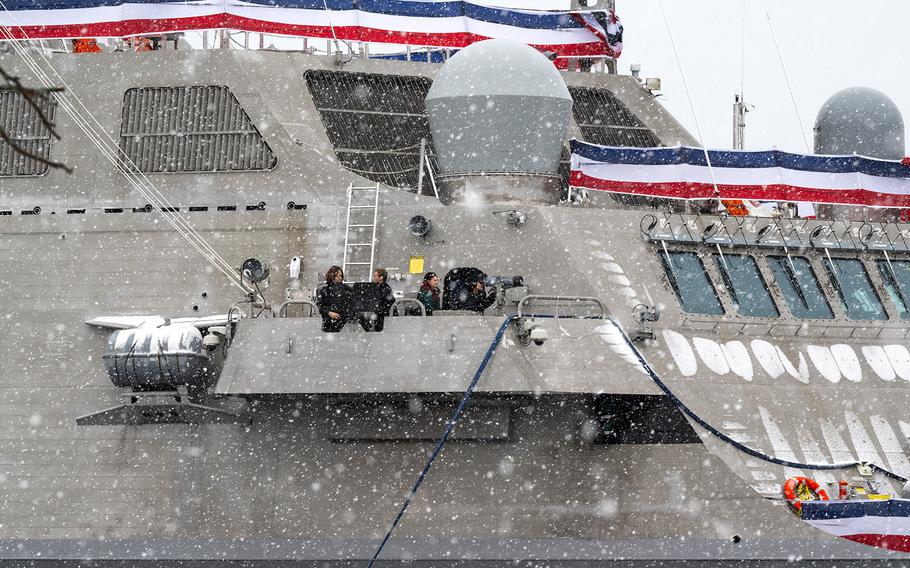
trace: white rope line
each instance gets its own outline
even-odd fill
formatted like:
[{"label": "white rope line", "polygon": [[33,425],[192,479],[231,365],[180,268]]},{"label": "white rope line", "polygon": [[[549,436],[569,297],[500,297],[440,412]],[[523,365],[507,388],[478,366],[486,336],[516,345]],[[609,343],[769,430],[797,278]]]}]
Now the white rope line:
[{"label": "white rope line", "polygon": [[809,143],[805,128],[790,79],[777,38],[771,17],[764,0],[762,0],[762,4],[768,23],[772,38],[786,82],[791,100],[796,114],[800,129],[807,153],[812,154],[812,149]]},{"label": "white rope line", "polygon": [[[58,102],[109,161],[126,177],[128,182],[139,192],[150,201],[154,202],[158,207],[173,207],[165,200],[157,199],[145,189],[138,179],[123,170],[123,165],[118,157],[107,147],[94,130],[67,98],[57,97]],[[44,85],[49,87],[52,83],[47,75],[25,50],[19,50],[20,55],[32,71]],[[204,248],[212,249],[198,235],[199,244],[207,245],[201,249],[196,243],[190,243],[208,259],[213,260],[219,258],[210,251],[204,253]],[[166,220],[179,232],[184,233],[185,228],[181,229],[175,222],[184,220],[175,215],[162,213]],[[233,268],[224,263],[229,272],[233,274]],[[4,30],[5,34],[9,36],[8,31]]]},{"label": "white rope line", "polygon": [[[142,180],[123,165],[127,163],[138,172],[139,168],[126,155],[126,160],[120,158],[119,148],[116,143],[104,129],[42,53],[41,58],[76,100],[98,127],[97,130],[85,119],[68,99],[58,96],[58,101],[83,131],[126,178],[131,185],[145,197],[159,206],[159,211],[162,207],[174,209],[164,196],[140,170]],[[236,278],[233,267],[224,260],[186,220],[179,215],[167,214],[161,211],[166,220],[177,230],[181,231],[175,223],[182,226],[182,230],[197,239],[204,250],[208,251],[206,258],[220,262],[230,275],[232,280]],[[52,84],[51,79],[24,48],[15,44],[19,54],[33,72],[46,87],[50,88]],[[106,147],[98,134],[99,129],[111,142],[111,147]],[[8,38],[13,36],[5,26],[2,31]],[[9,12],[2,0],[0,0],[0,5]],[[24,30],[20,29],[25,36]]]},{"label": "white rope line", "polygon": [[[69,101],[57,97],[58,103],[70,116],[108,160],[119,170],[120,166],[100,140],[94,136],[88,124],[78,116],[78,112]],[[186,238],[190,245],[220,271],[230,278],[234,282],[236,278],[232,270],[226,271],[209,252],[203,249],[197,239],[194,239],[181,228],[173,219],[173,214],[168,214],[161,212],[167,222],[179,233]],[[150,201],[156,201],[152,196],[147,194],[139,183],[130,176],[125,176],[130,185]],[[36,75],[40,75],[40,70],[31,66],[36,64],[25,56],[26,63]],[[44,84],[48,85],[45,78],[40,79]]]},{"label": "white rope line", "polygon": [[719,189],[708,151],[705,145],[703,136],[687,82],[686,77],[679,55],[675,41],[664,6],[663,0],[659,0],[659,4],[664,21],[675,57],[681,76],[683,85],[694,121],[699,141],[702,147],[714,189],[715,195],[718,201],[718,206],[721,206]]},{"label": "white rope line", "polygon": [[[45,62],[64,86],[67,93],[72,93],[73,98],[78,102],[85,112],[96,124],[97,128],[92,127],[85,118],[80,115],[79,119],[83,121],[88,129],[92,131],[97,139],[99,132],[108,138],[111,146],[103,147],[104,141],[100,140],[102,146],[98,146],[114,164],[117,168],[145,198],[162,208],[175,208],[129,157],[120,153],[118,145],[86,107],[72,89],[53,67],[51,63],[42,55]],[[198,240],[201,246],[228,271],[233,274],[234,268],[221,257],[189,223],[182,216],[163,212],[161,212],[173,226],[172,220],[177,222],[184,230]],[[47,81],[46,85],[50,85],[50,78],[45,75]],[[4,0],[0,0],[1,7]],[[76,114],[78,110],[73,107]],[[92,136],[89,132],[85,134]]]},{"label": "white rope line", "polygon": [[[233,284],[248,292],[234,268],[222,258],[189,223],[186,219],[174,212],[165,212],[165,209],[174,209],[167,199],[127,156],[123,159],[115,142],[44,55],[39,54],[47,66],[56,76],[89,117],[94,121],[98,128],[93,127],[69,99],[67,94],[58,94],[56,98],[61,106],[100,151],[123,175],[134,189],[155,205],[164,219],[198,252],[217,269],[227,276]],[[32,57],[28,50],[20,45],[18,41],[11,41],[14,48],[29,68],[48,89],[54,84],[50,77]],[[15,40],[9,28],[4,26],[0,28],[5,37],[11,40]],[[99,131],[111,141],[109,147],[99,135]],[[0,5],[9,15],[9,11],[4,2],[0,0]],[[139,174],[129,171],[129,165]],[[27,38],[20,26],[20,32]]]},{"label": "white rope line", "polygon": [[740,95],[744,101],[745,100],[744,93],[744,83],[746,51],[746,0],[742,0],[741,31],[741,58],[740,81]]}]

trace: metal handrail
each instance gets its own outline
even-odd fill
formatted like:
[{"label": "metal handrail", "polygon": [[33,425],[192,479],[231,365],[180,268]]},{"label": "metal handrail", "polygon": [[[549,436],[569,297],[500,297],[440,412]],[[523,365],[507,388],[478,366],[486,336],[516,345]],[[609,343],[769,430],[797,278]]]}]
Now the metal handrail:
[{"label": "metal handrail", "polygon": [[307,300],[288,300],[281,304],[277,312],[278,317],[283,318],[287,318],[287,309],[289,305],[305,305],[310,307],[310,313],[308,317],[314,317],[314,314],[319,313],[319,308],[314,302]]},{"label": "metal handrail", "polygon": [[526,317],[523,311],[526,302],[530,300],[540,300],[553,301],[557,303],[562,302],[570,303],[571,302],[583,302],[596,304],[601,312],[600,319],[606,319],[608,312],[606,305],[599,299],[595,297],[575,296],[541,295],[527,295],[518,303],[517,312],[517,317]]},{"label": "metal handrail", "polygon": [[424,305],[418,300],[414,298],[399,298],[392,304],[391,308],[390,313],[394,316],[399,305],[406,303],[414,303],[420,308],[421,316],[424,317],[426,316],[426,310]]}]

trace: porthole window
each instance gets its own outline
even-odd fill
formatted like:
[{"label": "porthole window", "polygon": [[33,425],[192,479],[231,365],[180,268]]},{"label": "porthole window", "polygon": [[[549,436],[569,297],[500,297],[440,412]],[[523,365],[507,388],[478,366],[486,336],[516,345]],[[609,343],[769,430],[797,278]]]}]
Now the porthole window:
[{"label": "porthole window", "polygon": [[902,320],[910,320],[910,310],[908,310],[908,301],[910,301],[910,261],[879,260],[875,263],[881,275],[887,291],[898,310],[899,316]]},{"label": "porthole window", "polygon": [[718,270],[722,276],[724,284],[739,314],[748,317],[776,317],[780,315],[754,258],[748,255],[728,254],[714,254],[714,259]]},{"label": "porthole window", "polygon": [[680,303],[682,308],[685,312],[709,315],[723,315],[724,311],[713,285],[705,271],[703,263],[695,252],[663,252],[660,257],[668,278]]},{"label": "porthole window", "polygon": [[809,261],[805,257],[793,256],[768,256],[768,262],[776,282],[792,315],[798,318],[825,319],[833,319],[833,313],[814,272]]},{"label": "porthole window", "polygon": [[837,293],[843,308],[849,319],[858,320],[886,320],[888,317],[861,261],[856,259],[840,258],[824,258],[823,265]]}]

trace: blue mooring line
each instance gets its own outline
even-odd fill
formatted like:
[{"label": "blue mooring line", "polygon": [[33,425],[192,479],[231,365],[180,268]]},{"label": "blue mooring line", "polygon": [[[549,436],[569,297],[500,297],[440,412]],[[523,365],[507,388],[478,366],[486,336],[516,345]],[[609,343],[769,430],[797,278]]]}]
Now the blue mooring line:
[{"label": "blue mooring line", "polygon": [[[830,470],[851,468],[866,462],[855,462],[836,464],[809,464],[780,459],[745,445],[733,439],[701,418],[680,399],[671,390],[660,378],[629,338],[623,328],[610,316],[607,320],[617,329],[651,379],[679,409],[714,436],[748,455],[767,462],[787,467],[811,470]],[[445,431],[439,439],[433,452],[424,466],[411,490],[407,495],[398,513],[379,546],[368,564],[368,568],[372,567],[411,503],[416,493],[455,427],[486,367],[500,343],[508,326],[518,316],[509,316],[503,321],[475,373],[458,406],[449,420]],[[872,468],[898,481],[906,483],[908,479],[873,463],[865,463]],[[534,317],[550,318],[556,316],[535,314]]]},{"label": "blue mooring line", "polygon": [[455,427],[490,359],[501,342],[503,335],[510,324],[517,316],[508,316],[501,324],[496,335],[487,350],[484,357],[477,369],[471,382],[465,391],[460,403],[449,420],[445,431],[439,439],[433,452],[424,466],[411,490],[407,495],[399,511],[369,563],[368,568],[372,567],[408,508],[416,493]]}]

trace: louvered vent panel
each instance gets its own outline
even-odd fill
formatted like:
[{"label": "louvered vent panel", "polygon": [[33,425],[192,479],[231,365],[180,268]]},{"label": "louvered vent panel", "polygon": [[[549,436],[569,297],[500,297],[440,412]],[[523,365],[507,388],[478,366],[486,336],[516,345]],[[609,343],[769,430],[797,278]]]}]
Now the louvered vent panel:
[{"label": "louvered vent panel", "polygon": [[421,137],[427,140],[427,151],[434,176],[438,171],[423,100],[432,84],[429,78],[316,70],[306,71],[305,77],[310,92],[340,163],[352,171],[368,179],[395,187],[412,188],[417,186],[420,157],[419,152]]},{"label": "louvered vent panel", "polygon": [[49,166],[34,157],[50,160],[51,138],[50,130],[41,119],[41,113],[52,125],[55,118],[56,102],[51,95],[33,97],[33,101],[38,110],[30,103],[23,94],[13,90],[1,89],[0,94],[0,127],[23,152],[18,152],[7,142],[0,140],[0,177],[25,177],[45,175]]},{"label": "louvered vent panel", "polygon": [[133,171],[151,173],[253,171],[269,170],[277,164],[276,157],[234,95],[224,86],[188,86],[184,87],[145,88],[130,89],[125,94],[122,114],[120,146],[121,155]]},{"label": "louvered vent panel", "polygon": [[581,130],[583,139],[591,143],[612,146],[639,147],[654,147],[662,145],[660,139],[611,92],[605,89],[574,87],[569,88],[573,101],[573,116]]}]

